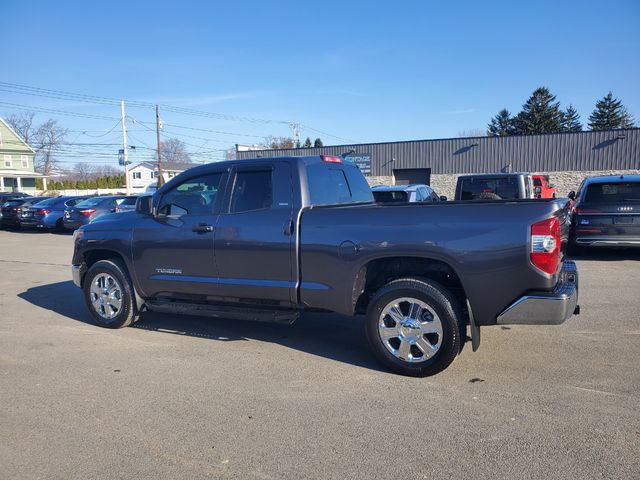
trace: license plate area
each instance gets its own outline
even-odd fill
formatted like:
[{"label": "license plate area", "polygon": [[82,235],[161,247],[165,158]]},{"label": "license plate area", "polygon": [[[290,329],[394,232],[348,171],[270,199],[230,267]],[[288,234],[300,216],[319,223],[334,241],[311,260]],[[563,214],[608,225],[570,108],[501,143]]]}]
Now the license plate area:
[{"label": "license plate area", "polygon": [[625,225],[630,225],[634,223],[633,218],[634,217],[628,216],[622,216],[618,217],[614,217],[613,222],[614,224]]}]

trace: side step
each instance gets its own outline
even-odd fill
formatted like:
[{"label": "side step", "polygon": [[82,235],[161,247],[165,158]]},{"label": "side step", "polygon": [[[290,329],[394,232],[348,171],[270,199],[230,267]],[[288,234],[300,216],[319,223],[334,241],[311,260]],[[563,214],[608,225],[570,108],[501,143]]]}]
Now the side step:
[{"label": "side step", "polygon": [[300,316],[300,311],[251,308],[223,305],[191,303],[171,301],[154,300],[146,302],[148,309],[156,312],[178,314],[192,315],[239,320],[247,320],[272,323],[289,324],[294,323]]}]

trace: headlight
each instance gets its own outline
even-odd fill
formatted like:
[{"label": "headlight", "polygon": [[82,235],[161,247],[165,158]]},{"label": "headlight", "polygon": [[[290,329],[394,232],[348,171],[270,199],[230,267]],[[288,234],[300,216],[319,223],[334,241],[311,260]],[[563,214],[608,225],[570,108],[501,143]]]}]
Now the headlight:
[{"label": "headlight", "polygon": [[73,239],[74,243],[75,243],[83,237],[84,233],[85,232],[81,229],[78,229],[73,232]]}]

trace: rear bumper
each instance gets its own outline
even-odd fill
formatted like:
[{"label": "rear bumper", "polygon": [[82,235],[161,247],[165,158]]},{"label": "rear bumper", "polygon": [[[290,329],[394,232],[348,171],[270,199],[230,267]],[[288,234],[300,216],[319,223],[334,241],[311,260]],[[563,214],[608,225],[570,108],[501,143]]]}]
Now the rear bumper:
[{"label": "rear bumper", "polygon": [[63,221],[63,225],[65,229],[70,230],[75,230],[89,222],[87,222],[64,219]]},{"label": "rear bumper", "polygon": [[501,313],[496,320],[499,325],[511,324],[542,325],[554,325],[561,324],[579,310],[577,306],[578,296],[578,273],[576,265],[573,261],[565,261],[557,284],[552,292],[532,292],[520,298]]},{"label": "rear bumper", "polygon": [[574,240],[575,245],[579,246],[600,247],[640,247],[640,237],[634,236],[606,236],[577,236]]}]

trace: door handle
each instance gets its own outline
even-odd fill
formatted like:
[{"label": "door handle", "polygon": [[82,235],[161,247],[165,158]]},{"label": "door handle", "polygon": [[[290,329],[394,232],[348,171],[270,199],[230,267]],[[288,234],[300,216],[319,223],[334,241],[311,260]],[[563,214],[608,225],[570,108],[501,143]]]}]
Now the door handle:
[{"label": "door handle", "polygon": [[214,227],[215,226],[204,223],[200,223],[198,224],[193,226],[193,231],[199,233],[203,233],[212,232],[214,231]]}]

